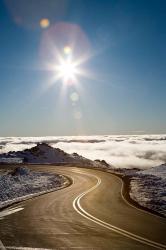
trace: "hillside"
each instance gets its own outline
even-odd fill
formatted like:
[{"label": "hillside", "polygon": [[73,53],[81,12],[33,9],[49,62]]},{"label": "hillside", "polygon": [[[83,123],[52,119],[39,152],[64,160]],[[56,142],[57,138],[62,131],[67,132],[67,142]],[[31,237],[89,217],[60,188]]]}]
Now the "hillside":
[{"label": "hillside", "polygon": [[79,155],[77,153],[69,154],[58,148],[54,148],[49,145],[45,143],[38,143],[37,145],[29,149],[26,149],[22,151],[16,151],[18,152],[13,151],[7,152],[9,153],[0,154],[0,163],[25,163],[44,164],[73,163],[77,163],[81,165],[83,165],[104,168],[108,168],[109,166],[105,161],[101,161],[99,160],[93,161]]}]

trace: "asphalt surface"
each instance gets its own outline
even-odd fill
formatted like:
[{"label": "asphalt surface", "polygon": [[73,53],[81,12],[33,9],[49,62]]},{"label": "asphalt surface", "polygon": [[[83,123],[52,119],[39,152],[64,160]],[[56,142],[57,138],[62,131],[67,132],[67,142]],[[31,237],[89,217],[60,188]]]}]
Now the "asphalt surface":
[{"label": "asphalt surface", "polygon": [[120,249],[133,250],[141,249],[145,250],[154,249],[166,249],[166,219],[154,215],[136,208],[127,203],[122,196],[121,192],[122,188],[122,183],[120,179],[113,175],[95,170],[68,167],[38,166],[34,166],[35,169],[55,172],[63,174],[70,177],[73,181],[72,185],[66,188],[25,201],[14,205],[6,210],[0,217],[0,249],[66,249],[107,250],[116,250]]}]

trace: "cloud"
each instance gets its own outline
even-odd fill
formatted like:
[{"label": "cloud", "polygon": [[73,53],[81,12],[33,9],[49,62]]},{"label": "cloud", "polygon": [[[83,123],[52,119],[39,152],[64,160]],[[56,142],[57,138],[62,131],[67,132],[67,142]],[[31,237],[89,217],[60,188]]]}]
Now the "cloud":
[{"label": "cloud", "polygon": [[33,147],[36,143],[41,142],[46,142],[50,144],[55,147],[59,147],[69,153],[76,152],[88,158],[93,160],[98,159],[102,160],[103,159],[114,166],[124,168],[124,167],[131,168],[135,167],[143,169],[162,164],[162,163],[166,162],[166,135],[105,135],[103,136],[81,136],[59,137],[22,137],[0,138],[0,144],[4,147],[0,148],[0,152],[16,151],[24,149]]}]

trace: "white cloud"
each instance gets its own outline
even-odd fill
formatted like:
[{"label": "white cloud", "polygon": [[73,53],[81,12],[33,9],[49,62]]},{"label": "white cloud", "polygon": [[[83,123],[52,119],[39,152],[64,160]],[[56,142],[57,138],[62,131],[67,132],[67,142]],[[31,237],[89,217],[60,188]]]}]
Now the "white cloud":
[{"label": "white cloud", "polygon": [[22,137],[0,138],[0,152],[16,151],[31,147],[35,145],[35,143],[44,141],[49,143],[55,147],[58,147],[69,153],[75,152],[93,160],[96,159],[103,159],[116,167],[130,167],[146,168],[158,165],[162,163],[166,162],[166,135],[106,135],[102,136],[82,136],[60,137]]}]

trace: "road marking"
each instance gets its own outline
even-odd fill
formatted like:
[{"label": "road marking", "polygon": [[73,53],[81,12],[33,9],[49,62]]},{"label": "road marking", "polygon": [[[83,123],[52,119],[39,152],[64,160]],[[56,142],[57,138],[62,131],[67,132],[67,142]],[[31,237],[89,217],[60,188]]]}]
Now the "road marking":
[{"label": "road marking", "polygon": [[[17,250],[53,250],[53,249],[43,248],[38,248],[24,247],[9,246],[7,246],[6,249]],[[74,247],[65,248],[67,247],[62,247],[54,248],[55,249],[54,250],[57,249],[55,250],[65,249],[63,250],[70,249],[81,249],[85,250],[85,247],[77,246],[79,247],[72,246]],[[86,250],[95,250],[91,247],[87,247],[89,248],[86,248]]]},{"label": "road marking", "polygon": [[25,247],[21,247],[11,246],[7,246],[6,249],[7,249],[11,250],[9,249],[14,250],[50,250],[52,249],[42,248],[37,248]]},{"label": "road marking", "polygon": [[9,215],[20,211],[24,209],[23,207],[12,207],[14,208],[5,209],[4,211],[0,212],[0,219],[3,219],[4,217]]},{"label": "road marking", "polygon": [[80,200],[87,194],[91,192],[97,188],[101,183],[101,179],[98,177],[94,175],[78,171],[75,171],[75,172],[89,176],[91,176],[97,179],[97,183],[92,187],[86,191],[80,194],[74,199],[73,204],[73,208],[81,215],[87,219],[92,221],[108,229],[120,234],[129,238],[137,241],[144,244],[154,247],[158,249],[166,249],[166,245],[162,244],[156,242],[145,238],[122,229],[118,227],[114,226],[99,219],[95,217],[83,209],[80,203]]}]

